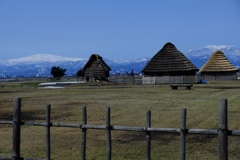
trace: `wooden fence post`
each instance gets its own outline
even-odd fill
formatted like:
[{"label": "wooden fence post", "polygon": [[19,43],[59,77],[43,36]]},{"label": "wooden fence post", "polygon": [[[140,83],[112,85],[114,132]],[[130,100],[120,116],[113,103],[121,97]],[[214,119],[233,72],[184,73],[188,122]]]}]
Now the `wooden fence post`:
[{"label": "wooden fence post", "polygon": [[[147,131],[146,134],[146,139],[147,143],[146,148],[147,152],[146,153],[146,158],[147,160],[151,160],[151,132]],[[148,111],[147,114],[147,122],[146,127],[149,128],[151,127],[151,111]]]},{"label": "wooden fence post", "polygon": [[48,105],[46,107],[46,159],[49,160],[50,160],[51,149],[50,145],[51,147],[50,138],[50,129],[51,125],[50,121],[51,107],[52,106]]},{"label": "wooden fence post", "polygon": [[186,135],[187,131],[186,126],[186,119],[187,111],[184,107],[181,111],[181,123],[180,138],[180,158],[181,160],[185,160],[186,158]]},{"label": "wooden fence post", "polygon": [[111,160],[112,149],[111,138],[111,127],[110,122],[111,124],[110,119],[110,109],[108,106],[106,113],[106,124],[107,138],[107,160]]},{"label": "wooden fence post", "polygon": [[[86,128],[82,128],[82,156],[81,154],[82,160],[85,160],[86,158],[86,131],[87,129]],[[86,107],[85,105],[82,109],[82,125],[86,125],[87,123],[87,114]]]},{"label": "wooden fence post", "polygon": [[223,99],[219,100],[219,105],[218,109],[219,113],[218,118],[219,122],[218,127],[218,159],[221,160],[228,160],[228,124],[227,107],[227,99]]},{"label": "wooden fence post", "polygon": [[20,141],[21,125],[21,98],[15,98],[14,100],[14,104],[13,121],[13,138],[12,155],[12,160],[21,160],[20,153]]}]

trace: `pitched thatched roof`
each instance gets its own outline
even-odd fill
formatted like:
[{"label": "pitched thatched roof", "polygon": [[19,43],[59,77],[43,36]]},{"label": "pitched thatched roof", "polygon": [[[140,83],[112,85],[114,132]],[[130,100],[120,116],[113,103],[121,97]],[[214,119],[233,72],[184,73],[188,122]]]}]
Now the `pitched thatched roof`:
[{"label": "pitched thatched roof", "polygon": [[160,51],[155,54],[152,58],[147,64],[142,71],[143,72],[149,72],[154,73],[152,72],[158,73],[165,72],[173,72],[192,71],[198,71],[198,68],[192,64],[188,58],[186,57],[179,51],[177,49],[173,44],[169,42],[170,43],[166,43]]},{"label": "pitched thatched roof", "polygon": [[96,61],[100,64],[101,64],[102,67],[106,70],[112,71],[111,70],[111,69],[105,62],[100,55],[96,54],[92,54],[89,59],[88,61],[83,68],[84,71],[87,67],[88,67],[95,61]]},{"label": "pitched thatched roof", "polygon": [[237,73],[238,69],[238,68],[235,67],[235,66],[231,64],[222,51],[218,50],[214,52],[213,52],[210,58],[209,59],[200,70],[199,72],[223,72],[236,71]]}]

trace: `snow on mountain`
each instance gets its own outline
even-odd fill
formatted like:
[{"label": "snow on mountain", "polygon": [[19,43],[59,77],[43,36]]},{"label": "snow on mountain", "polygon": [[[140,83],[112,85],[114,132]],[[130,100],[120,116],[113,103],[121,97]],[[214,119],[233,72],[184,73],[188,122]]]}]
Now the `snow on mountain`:
[{"label": "snow on mountain", "polygon": [[239,53],[240,49],[233,46],[223,45],[209,45],[202,48],[198,49],[192,49],[185,53],[186,56],[192,57],[207,56],[211,55],[214,51],[219,50],[223,51],[225,54],[230,55],[235,55],[233,54],[239,55]]},{"label": "snow on mountain", "polygon": [[[59,66],[66,69],[67,76],[71,76],[76,75],[77,71],[83,67],[89,59],[77,58],[70,58],[47,54],[37,54],[34,55],[17,59],[13,59],[5,61],[0,60],[0,77],[15,77],[22,76],[29,77],[33,76],[40,77],[46,77],[50,76],[50,71],[53,66]],[[237,67],[240,67],[240,49],[233,46],[221,45],[209,45],[202,48],[189,50],[189,51],[183,54],[199,69],[205,64],[211,55],[214,51],[219,50],[223,51],[225,55],[231,63]],[[128,60],[120,59],[111,60],[106,58],[103,58],[106,63],[110,66],[112,70],[111,70],[110,74],[123,73],[134,71],[134,73],[140,73],[150,59],[151,58],[140,58],[132,60]]]},{"label": "snow on mountain", "polygon": [[233,46],[223,45],[209,45],[199,49],[195,49],[189,50],[189,51],[185,53],[185,56],[192,61],[193,64],[200,69],[208,60],[214,51],[219,50],[221,50],[232,64],[236,66],[240,66],[240,48],[237,48]]},{"label": "snow on mountain", "polygon": [[207,48],[213,51],[217,50],[221,50],[224,49],[224,50],[233,48],[233,46],[223,45],[209,45],[203,48]]},{"label": "snow on mountain", "polygon": [[129,62],[138,63],[145,62],[150,60],[150,58],[144,57],[143,58],[139,58],[131,61]]},{"label": "snow on mountain", "polygon": [[150,58],[149,58],[143,57],[145,58],[140,58],[132,60],[118,59],[113,60],[105,59],[104,60],[109,62],[110,63],[121,64],[126,65],[132,63],[139,63],[149,61]]},{"label": "snow on mountain", "polygon": [[50,76],[50,71],[53,66],[59,66],[67,69],[66,74],[69,75],[75,75],[78,70],[87,62],[87,59],[79,58],[71,58],[59,56],[48,54],[35,54],[37,55],[33,55],[26,57],[16,59],[12,59],[4,61],[0,61],[0,70],[1,72],[0,77],[13,77],[20,76],[33,77],[31,76],[43,77]]},{"label": "snow on mountain", "polygon": [[[30,56],[16,59],[12,59],[0,62],[0,70],[2,74],[0,74],[0,77],[14,77],[23,76],[30,77],[34,76],[39,77],[46,77],[50,76],[50,73],[52,66],[59,66],[66,69],[66,75],[68,76],[72,76],[76,75],[77,71],[83,67],[89,59],[77,58],[70,58],[47,54],[37,54]],[[103,58],[106,63],[110,66],[112,70],[111,70],[110,74],[120,73],[124,73],[129,72],[133,69],[135,73],[141,72],[141,70],[145,65],[147,62],[147,58],[143,58],[130,61],[131,60],[116,59],[118,60],[111,60]]]},{"label": "snow on mountain", "polygon": [[33,55],[21,58],[16,59],[12,59],[5,61],[10,65],[12,65],[20,63],[27,63],[29,64],[34,63],[51,62],[51,63],[55,62],[72,61],[81,61],[86,59],[78,58],[71,58],[54,55],[48,54],[36,54],[34,55]]},{"label": "snow on mountain", "polygon": [[109,60],[111,61],[118,64],[124,64],[129,63],[129,60],[121,59],[117,59],[113,60]]}]

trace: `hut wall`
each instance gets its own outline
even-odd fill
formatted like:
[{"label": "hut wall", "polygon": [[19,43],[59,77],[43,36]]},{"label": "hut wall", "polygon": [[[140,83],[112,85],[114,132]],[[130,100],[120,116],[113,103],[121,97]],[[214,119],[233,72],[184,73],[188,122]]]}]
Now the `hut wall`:
[{"label": "hut wall", "polygon": [[181,83],[179,84],[184,83],[197,83],[197,77],[195,76],[162,76],[148,77],[144,77],[143,75],[142,79],[142,83],[145,84],[168,84]]},{"label": "hut wall", "polygon": [[217,77],[216,75],[216,80],[236,80],[237,79],[236,75],[227,75],[229,76],[223,75],[218,75]]},{"label": "hut wall", "polygon": [[186,83],[197,83],[197,76],[183,76],[183,82]]},{"label": "hut wall", "polygon": [[170,78],[170,82],[171,84],[178,83],[184,83],[183,78],[183,76],[171,76]]},{"label": "hut wall", "polygon": [[87,68],[85,71],[85,77],[89,77],[100,78],[105,78],[109,77],[109,71],[104,70],[104,68],[100,66],[96,67],[90,66],[92,67]]},{"label": "hut wall", "polygon": [[165,84],[169,83],[170,81],[170,76],[162,76],[162,83]]},{"label": "hut wall", "polygon": [[168,84],[170,80],[170,77],[168,76],[159,76],[155,77],[155,83],[158,84]]},{"label": "hut wall", "polygon": [[142,80],[142,84],[155,84],[155,77],[144,77],[143,75]]},{"label": "hut wall", "polygon": [[237,76],[236,72],[228,72],[230,73],[225,72],[223,73],[202,73],[202,77],[207,81],[223,80],[237,80]]}]

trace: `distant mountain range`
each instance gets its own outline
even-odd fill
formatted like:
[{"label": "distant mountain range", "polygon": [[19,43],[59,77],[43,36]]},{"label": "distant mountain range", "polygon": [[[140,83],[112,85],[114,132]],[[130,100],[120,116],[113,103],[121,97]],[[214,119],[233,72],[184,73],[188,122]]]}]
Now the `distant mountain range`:
[{"label": "distant mountain range", "polygon": [[[76,72],[84,66],[89,59],[77,58],[72,58],[64,57],[48,54],[38,54],[30,56],[16,59],[12,59],[3,61],[0,60],[0,77],[49,77],[52,66],[59,66],[66,69],[67,76],[72,76],[76,75]],[[200,69],[207,61],[213,52],[217,50],[220,50],[224,52],[226,56],[232,64],[239,68],[240,66],[240,49],[232,46],[222,45],[219,46],[215,45],[211,45],[198,49],[192,49],[185,53],[183,53],[196,67]],[[152,57],[147,57],[131,60],[127,60],[121,59],[111,60],[103,57],[104,61],[110,66],[112,70],[110,73],[111,74],[131,72],[132,69],[136,73],[140,73],[147,63]],[[154,56],[158,51],[155,52],[151,55]]]},{"label": "distant mountain range", "polygon": [[240,68],[240,48],[232,47],[234,46],[222,45],[218,45],[220,46],[214,45],[208,45],[210,46],[202,47],[204,48],[190,50],[186,53],[184,53],[185,55],[196,67],[200,69],[208,60],[212,53],[217,50],[221,50],[232,64],[237,67]]}]

